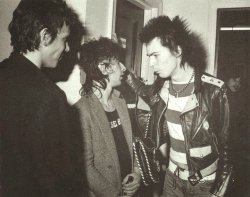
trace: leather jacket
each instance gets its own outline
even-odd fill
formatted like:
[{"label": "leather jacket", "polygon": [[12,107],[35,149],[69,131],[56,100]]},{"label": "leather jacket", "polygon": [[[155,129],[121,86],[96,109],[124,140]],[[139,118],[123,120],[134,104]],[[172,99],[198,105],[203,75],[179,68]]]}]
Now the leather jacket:
[{"label": "leather jacket", "polygon": [[[211,189],[211,193],[217,196],[223,196],[231,175],[232,169],[228,153],[229,121],[229,112],[228,99],[226,93],[226,87],[224,82],[210,75],[204,73],[203,75],[195,73],[194,92],[190,97],[185,108],[180,117],[183,132],[189,172],[190,177],[199,177],[204,170],[209,169],[208,175],[216,171],[216,178],[213,186]],[[164,140],[168,134],[167,128],[164,124],[164,114],[167,108],[169,80],[157,78],[153,85],[146,85],[136,78],[133,74],[126,71],[126,81],[129,86],[133,88],[138,95],[149,105],[152,111],[152,116],[148,130],[157,150],[164,142]],[[193,151],[196,153],[194,157]]]}]

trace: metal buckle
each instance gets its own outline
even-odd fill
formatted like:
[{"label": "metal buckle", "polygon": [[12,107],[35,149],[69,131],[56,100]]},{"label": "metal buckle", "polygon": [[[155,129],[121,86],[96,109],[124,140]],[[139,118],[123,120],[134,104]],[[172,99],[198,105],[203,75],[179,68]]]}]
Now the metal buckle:
[{"label": "metal buckle", "polygon": [[194,186],[198,183],[199,183],[199,182],[202,178],[202,176],[200,172],[201,171],[198,171],[192,175],[188,177],[188,179],[191,185]]}]

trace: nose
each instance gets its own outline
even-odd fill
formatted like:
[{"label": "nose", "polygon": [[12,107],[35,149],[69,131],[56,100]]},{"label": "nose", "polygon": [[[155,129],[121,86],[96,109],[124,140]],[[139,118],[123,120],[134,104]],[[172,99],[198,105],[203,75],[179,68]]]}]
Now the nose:
[{"label": "nose", "polygon": [[155,62],[153,57],[149,57],[149,66],[154,67]]},{"label": "nose", "polygon": [[69,49],[69,45],[67,41],[65,44],[65,50],[63,51],[68,52],[69,52],[70,48]]},{"label": "nose", "polygon": [[121,72],[123,72],[127,69],[126,68],[120,61],[119,64]]}]

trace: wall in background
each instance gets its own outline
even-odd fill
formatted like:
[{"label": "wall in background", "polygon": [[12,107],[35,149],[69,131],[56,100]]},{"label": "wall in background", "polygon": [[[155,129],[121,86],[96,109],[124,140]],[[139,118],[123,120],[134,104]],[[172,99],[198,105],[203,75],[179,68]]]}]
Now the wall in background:
[{"label": "wall in background", "polygon": [[7,57],[8,57],[12,50],[12,48],[10,45],[10,35],[8,30],[8,26],[12,18],[12,14],[14,10],[17,6],[20,1],[21,0],[0,0],[0,40],[0,61],[1,61]]},{"label": "wall in background", "polygon": [[173,17],[177,15],[185,17],[189,21],[191,29],[201,34],[202,40],[203,40],[208,51],[208,66],[207,71],[208,73],[216,75],[217,71],[217,65],[215,65],[215,55],[216,35],[216,31],[217,9],[219,8],[223,8],[246,7],[250,7],[250,3],[249,0],[202,0],[204,1],[196,0],[188,0],[190,1],[182,0],[164,0],[163,5],[163,14],[170,16],[168,17]]},{"label": "wall in background", "polygon": [[[17,6],[20,1],[21,0],[0,0],[0,22],[1,20],[0,27],[0,61],[1,61],[9,56],[12,50],[12,48],[10,45],[10,35],[8,30],[8,26],[12,18],[12,14],[14,10]],[[80,97],[79,92],[80,87],[81,89],[80,78],[80,71],[77,65],[76,65],[67,82],[61,82],[57,83],[58,86],[65,91],[68,101],[72,104],[76,102]],[[79,16],[80,20],[84,23],[85,23],[85,19],[86,9],[87,0],[66,0],[69,6],[70,6],[76,11]]]},{"label": "wall in background", "polygon": [[[80,97],[79,91],[81,87],[80,78],[80,70],[77,64],[75,66],[71,74],[66,82],[58,82],[57,84],[65,93],[67,97],[67,99],[70,104],[75,104],[73,103],[77,102]],[[86,22],[86,16],[87,0],[66,0],[66,1],[70,7],[71,6],[74,9],[79,16],[79,18],[84,25]]]},{"label": "wall in background", "polygon": [[101,36],[107,37],[111,38],[112,31],[112,27],[113,7],[114,0],[87,0],[86,19],[86,26],[89,32],[89,38],[97,38]]}]

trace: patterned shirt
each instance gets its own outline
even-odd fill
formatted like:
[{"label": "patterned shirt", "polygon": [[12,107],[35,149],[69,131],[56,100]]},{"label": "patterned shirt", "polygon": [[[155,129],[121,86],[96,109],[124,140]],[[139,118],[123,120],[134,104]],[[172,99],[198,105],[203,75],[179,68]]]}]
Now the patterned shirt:
[{"label": "patterned shirt", "polygon": [[168,128],[170,137],[170,159],[175,163],[179,163],[185,165],[187,165],[186,151],[185,149],[184,136],[180,120],[180,116],[185,107],[186,104],[190,96],[192,95],[194,87],[194,82],[191,82],[183,91],[178,94],[178,97],[175,97],[175,92],[172,87],[173,86],[175,90],[180,90],[186,86],[186,84],[174,84],[170,84],[169,91],[168,107],[165,113],[165,120],[167,123]]}]

